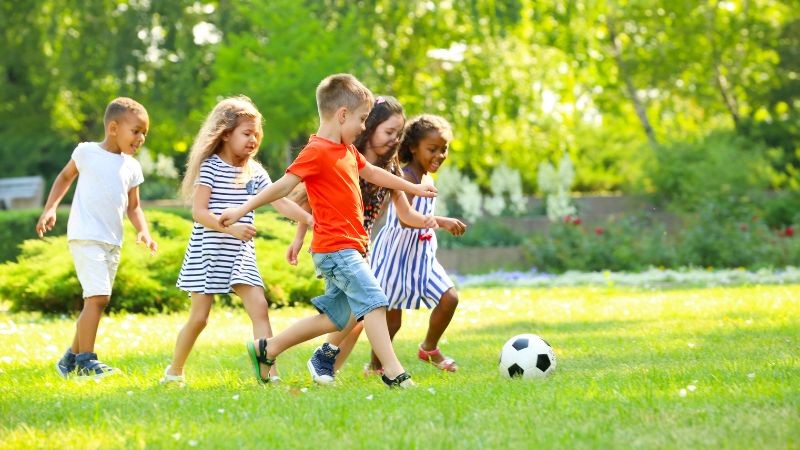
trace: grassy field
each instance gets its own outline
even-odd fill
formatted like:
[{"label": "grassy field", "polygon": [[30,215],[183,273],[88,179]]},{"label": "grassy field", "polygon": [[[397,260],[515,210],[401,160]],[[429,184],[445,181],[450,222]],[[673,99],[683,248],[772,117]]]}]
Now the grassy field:
[{"label": "grassy field", "polygon": [[[53,367],[72,335],[73,319],[0,313],[0,448],[418,448],[422,449],[591,448],[800,448],[800,285],[785,286],[654,290],[587,288],[529,289],[467,289],[461,292],[461,307],[442,347],[462,366],[457,374],[443,374],[415,359],[415,349],[426,328],[426,312],[408,313],[395,348],[420,387],[411,391],[389,391],[375,378],[365,378],[360,371],[369,351],[365,341],[360,342],[334,388],[312,386],[304,364],[319,339],[287,352],[279,358],[284,384],[262,387],[253,380],[243,344],[251,331],[243,311],[216,308],[186,367],[190,385],[184,389],[159,387],[157,381],[169,359],[175,336],[185,317],[181,314],[149,317],[124,315],[103,318],[97,348],[101,357],[125,373],[99,382],[62,381]],[[500,347],[512,334],[538,333],[553,345],[559,358],[555,376],[539,382],[501,379],[496,366]],[[292,320],[313,313],[307,309],[272,311],[274,329],[284,329]]]}]

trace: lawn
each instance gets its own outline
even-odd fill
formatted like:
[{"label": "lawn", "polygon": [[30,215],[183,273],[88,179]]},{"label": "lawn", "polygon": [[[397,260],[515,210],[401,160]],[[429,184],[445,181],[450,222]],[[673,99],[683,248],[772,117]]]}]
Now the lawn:
[{"label": "lawn", "polygon": [[[800,448],[800,285],[648,290],[631,288],[471,288],[461,291],[461,306],[442,346],[462,367],[457,374],[443,374],[415,359],[415,349],[427,326],[425,312],[407,314],[395,347],[419,387],[410,391],[389,391],[375,378],[365,378],[360,372],[369,352],[366,341],[360,342],[335,387],[312,386],[304,364],[319,339],[289,351],[279,358],[284,384],[264,387],[254,383],[243,345],[250,331],[246,315],[239,309],[215,309],[187,364],[188,388],[165,388],[157,384],[185,315],[140,316],[118,315],[103,319],[97,346],[98,354],[125,373],[97,382],[59,379],[53,365],[71,338],[74,320],[0,312],[0,448],[419,448],[423,449],[590,448]],[[543,336],[556,350],[559,365],[551,378],[537,382],[501,379],[496,366],[500,347],[512,335],[531,332]],[[294,319],[313,313],[309,308],[271,311],[274,329],[282,330]]]}]

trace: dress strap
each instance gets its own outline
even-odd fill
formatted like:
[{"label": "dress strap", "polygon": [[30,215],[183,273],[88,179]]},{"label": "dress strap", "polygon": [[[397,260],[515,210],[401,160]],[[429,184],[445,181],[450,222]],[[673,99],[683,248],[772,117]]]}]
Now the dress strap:
[{"label": "dress strap", "polygon": [[414,179],[417,184],[419,184],[421,183],[421,179],[418,177],[417,177],[416,173],[407,166],[406,166],[402,168],[403,172],[410,174]]}]

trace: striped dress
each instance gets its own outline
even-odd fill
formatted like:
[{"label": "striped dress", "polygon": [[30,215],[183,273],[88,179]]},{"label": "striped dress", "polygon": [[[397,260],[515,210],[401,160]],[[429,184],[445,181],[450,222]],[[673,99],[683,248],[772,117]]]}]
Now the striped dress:
[{"label": "striped dress", "polygon": [[[400,224],[394,204],[390,202],[387,212],[386,223],[375,238],[370,259],[370,264],[374,273],[389,301],[389,309],[419,309],[423,307],[432,308],[436,306],[444,293],[454,285],[442,266],[436,259],[437,240],[435,232],[429,229],[405,228]],[[412,208],[424,215],[433,214],[436,198],[413,197]]]},{"label": "striped dress", "polygon": [[[208,294],[221,294],[233,292],[231,287],[236,284],[244,284],[254,286],[265,286],[256,265],[254,240],[244,242],[228,234],[209,229],[195,221],[176,286],[184,291]],[[216,155],[212,155],[202,163],[196,184],[210,186],[209,210],[215,214],[220,214],[224,209],[241,205],[272,182],[264,169],[254,162],[250,162],[251,175],[246,183],[242,183],[240,176],[242,168],[229,165]],[[252,225],[255,214],[251,211],[238,221]]]}]

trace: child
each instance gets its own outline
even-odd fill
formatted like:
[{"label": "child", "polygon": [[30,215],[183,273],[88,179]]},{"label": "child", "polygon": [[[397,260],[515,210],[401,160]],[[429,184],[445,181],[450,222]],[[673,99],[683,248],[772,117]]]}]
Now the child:
[{"label": "child", "polygon": [[[255,337],[272,335],[263,283],[257,267],[253,238],[256,234],[253,212],[225,227],[219,225],[217,216],[223,209],[243,204],[271,183],[268,173],[253,158],[259,148],[262,137],[262,116],[246,96],[223,99],[214,108],[200,129],[190,152],[182,188],[183,197],[192,198],[192,212],[194,225],[177,283],[179,288],[190,293],[192,299],[189,319],[178,334],[172,361],[165,371],[162,383],[185,384],[184,365],[198,336],[206,326],[215,294],[237,293],[251,319]],[[308,222],[312,217],[294,203],[284,198],[271,203],[277,210],[291,219]],[[264,382],[279,381],[274,367],[260,377]]]},{"label": "child", "polygon": [[[368,162],[399,176],[400,171],[397,156],[397,147],[405,121],[402,105],[392,96],[382,96],[377,98],[365,124],[366,129],[355,141],[354,145]],[[436,228],[436,223],[432,216],[424,216],[412,209],[405,195],[400,192],[377,186],[359,179],[364,212],[364,227],[368,237],[372,234],[372,230],[389,193],[397,211],[400,221],[407,226],[419,228]],[[336,370],[340,368],[353,348],[363,328],[363,322],[357,322],[352,331],[346,329],[329,335],[328,342],[317,348],[309,363],[315,367],[313,381],[322,384],[333,383]],[[303,224],[298,224],[298,233],[288,251],[289,264],[297,264],[297,256],[303,244],[306,228]],[[308,205],[301,191],[292,199],[304,206]]]},{"label": "child", "polygon": [[[362,319],[369,339],[384,368],[383,382],[390,387],[410,387],[413,383],[394,353],[387,329],[385,316],[387,301],[364,258],[368,238],[363,226],[362,204],[358,187],[358,176],[376,185],[407,191],[419,196],[434,196],[436,190],[427,185],[416,185],[369,164],[351,144],[362,131],[373,100],[371,92],[350,74],[337,74],[325,78],[318,87],[316,94],[320,123],[317,134],[310,137],[309,142],[290,166],[282,178],[240,207],[225,211],[220,217],[220,224],[226,225],[263,204],[285,196],[301,181],[305,182],[314,218],[314,231],[311,247],[312,256],[318,273],[326,279],[326,292],[311,301],[321,313],[298,321],[275,337],[258,339],[246,345],[257,376],[262,365],[270,367],[277,356],[290,347],[326,333],[346,328],[353,318]],[[313,376],[314,367],[309,366]]]},{"label": "child", "polygon": [[[435,233],[429,230],[408,229],[401,226],[394,208],[390,206],[387,215],[387,223],[376,236],[370,262],[374,273],[390,302],[387,318],[390,336],[394,337],[400,327],[403,309],[433,308],[426,337],[418,348],[418,358],[440,369],[452,372],[458,370],[454,360],[443,355],[438,347],[439,340],[453,317],[458,301],[457,293],[452,282],[441,265],[436,259],[437,242]],[[451,127],[444,118],[433,115],[423,115],[414,119],[406,126],[399,150],[399,160],[407,164],[403,169],[405,179],[415,183],[433,183],[429,173],[435,173],[448,156],[448,145],[452,137]],[[466,225],[456,219],[436,216],[437,225],[457,237],[466,231]],[[415,210],[426,215],[434,213],[435,198],[408,196]]]},{"label": "child", "polygon": [[144,180],[140,164],[132,156],[144,142],[149,126],[149,118],[144,106],[129,98],[119,97],[109,103],[104,114],[105,135],[102,142],[85,142],[78,145],[73,152],[70,160],[55,179],[42,214],[35,228],[40,238],[55,225],[57,207],[74,180],[78,180],[69,216],[67,236],[78,278],[83,290],[84,305],[76,324],[76,332],[71,346],[56,364],[57,371],[64,379],[76,371],[78,378],[100,378],[113,374],[116,370],[99,361],[94,348],[99,323],[102,313],[109,301],[120,258],[120,251],[123,239],[123,210],[137,231],[137,243],[143,243],[153,253],[157,251],[157,243],[151,238],[140,203],[139,186]]}]

